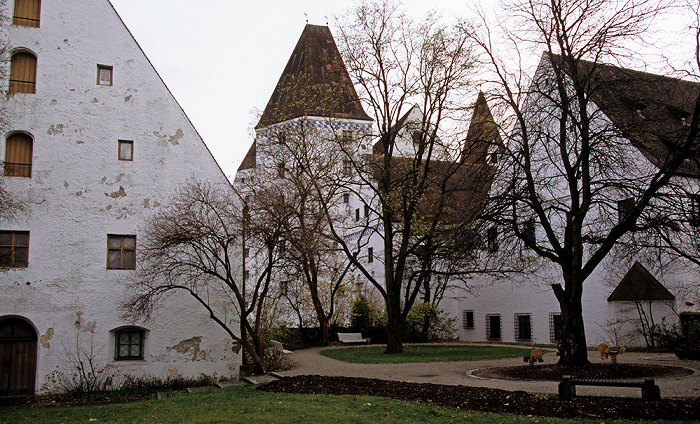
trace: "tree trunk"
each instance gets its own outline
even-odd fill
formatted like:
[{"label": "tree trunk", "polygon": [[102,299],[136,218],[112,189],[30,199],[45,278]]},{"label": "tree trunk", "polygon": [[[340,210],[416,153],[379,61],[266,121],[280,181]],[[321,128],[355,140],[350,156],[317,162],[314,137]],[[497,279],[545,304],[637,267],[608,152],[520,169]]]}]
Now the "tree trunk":
[{"label": "tree trunk", "polygon": [[567,289],[563,290],[560,285],[552,286],[559,301],[560,305],[562,321],[562,336],[558,366],[570,368],[575,367],[582,367],[590,364],[587,347],[582,309],[582,298],[581,281],[572,281],[567,285]]},{"label": "tree trunk", "polygon": [[323,345],[329,345],[330,343],[329,331],[328,324],[329,320],[325,314],[318,314],[318,318],[320,331],[320,335],[321,341]]},{"label": "tree trunk", "polygon": [[400,296],[400,288],[392,287],[396,285],[395,279],[387,280],[387,296],[386,300],[387,312],[387,331],[388,335],[387,344],[386,354],[399,354],[403,352],[403,325]]}]

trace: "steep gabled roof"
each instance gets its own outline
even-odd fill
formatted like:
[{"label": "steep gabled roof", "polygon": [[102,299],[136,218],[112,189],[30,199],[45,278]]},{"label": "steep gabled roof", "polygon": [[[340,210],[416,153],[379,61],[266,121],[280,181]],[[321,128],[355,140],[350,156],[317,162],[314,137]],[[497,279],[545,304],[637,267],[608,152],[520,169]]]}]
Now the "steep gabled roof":
[{"label": "steep gabled roof", "polygon": [[465,161],[474,163],[483,159],[490,160],[487,156],[495,154],[493,159],[497,159],[498,154],[504,150],[504,144],[500,134],[498,125],[496,124],[483,92],[479,92],[463,149],[461,153],[461,159]]},{"label": "steep gabled roof", "polygon": [[249,150],[241,163],[238,168],[238,171],[255,168],[256,167],[257,147],[257,141],[254,141],[249,149]]},{"label": "steep gabled roof", "polygon": [[671,293],[642,265],[636,261],[631,268],[608,298],[608,302],[617,301],[637,301],[674,300],[675,296]]},{"label": "steep gabled roof", "polygon": [[315,116],[364,120],[371,121],[370,117],[364,111],[331,33],[328,27],[307,24],[277,84],[256,128],[260,128],[290,119],[305,116]]},{"label": "steep gabled roof", "polygon": [[[609,65],[580,61],[577,75],[579,80],[591,99],[633,145],[649,160],[658,167],[663,166],[677,151],[689,134],[689,125],[700,90],[699,83]],[[694,153],[682,164],[677,173],[681,175],[700,177],[700,139],[697,139]],[[553,56],[553,61],[561,66],[563,62],[560,56]],[[572,72],[566,71],[570,76]]]}]

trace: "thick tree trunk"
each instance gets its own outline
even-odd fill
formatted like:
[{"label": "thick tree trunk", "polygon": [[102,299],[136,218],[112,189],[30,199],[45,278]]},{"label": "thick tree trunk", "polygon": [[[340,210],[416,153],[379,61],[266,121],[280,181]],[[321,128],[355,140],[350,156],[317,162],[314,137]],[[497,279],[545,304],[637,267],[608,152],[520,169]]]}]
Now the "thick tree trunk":
[{"label": "thick tree trunk", "polygon": [[560,358],[557,364],[562,367],[582,367],[590,364],[586,341],[582,307],[582,281],[570,281],[567,285],[567,289],[562,289],[560,285],[552,286],[559,301],[560,305],[562,321],[562,337],[560,349]]},{"label": "thick tree trunk", "polygon": [[318,314],[318,318],[320,331],[320,338],[323,345],[329,345],[330,341],[328,323],[329,321],[325,314]]},{"label": "thick tree trunk", "polygon": [[[399,354],[403,352],[403,323],[401,313],[400,290],[396,288],[389,289],[387,286],[387,330],[388,336],[386,354]],[[389,284],[395,284],[392,280]]]}]

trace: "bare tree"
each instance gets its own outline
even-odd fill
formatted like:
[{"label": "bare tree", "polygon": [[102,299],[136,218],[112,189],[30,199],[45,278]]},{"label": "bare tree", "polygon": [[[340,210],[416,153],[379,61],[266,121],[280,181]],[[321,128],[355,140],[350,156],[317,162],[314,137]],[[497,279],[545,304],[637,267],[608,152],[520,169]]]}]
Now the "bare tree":
[{"label": "bare tree", "polygon": [[[380,294],[385,302],[388,320],[388,336],[387,353],[402,353],[402,326],[410,309],[437,269],[447,270],[436,265],[435,251],[444,243],[446,230],[456,231],[456,225],[468,225],[462,220],[456,219],[457,215],[466,216],[456,205],[466,194],[460,189],[467,178],[470,155],[464,153],[464,134],[458,130],[466,112],[463,103],[468,94],[473,62],[470,43],[461,23],[446,25],[434,14],[417,23],[407,17],[398,5],[388,1],[375,1],[358,5],[340,26],[341,51],[366,109],[376,122],[378,134],[368,136],[364,143],[375,146],[371,155],[348,155],[352,177],[343,181],[344,189],[363,201],[359,211],[367,211],[332,227],[333,233],[351,264]],[[367,251],[377,238],[382,255],[378,259],[383,268],[382,277],[373,275],[367,260]]]},{"label": "bare tree", "polygon": [[[228,184],[220,186],[194,180],[184,184],[161,210],[149,218],[140,234],[138,254],[138,277],[128,290],[129,297],[123,303],[124,315],[128,318],[148,318],[170,293],[180,292],[189,294],[233,340],[242,346],[256,366],[257,373],[265,371],[264,353],[266,346],[266,313],[269,308],[271,281],[279,256],[280,236],[283,230],[280,222],[274,220],[276,216],[263,208],[249,208],[247,203],[253,201],[238,195]],[[256,269],[242,269],[236,252],[240,252],[241,243],[247,243],[246,249],[251,249],[258,258]],[[234,328],[237,320],[240,328]],[[263,198],[265,193],[257,193]]]},{"label": "bare tree", "polygon": [[[657,226],[671,227],[672,223],[653,211],[668,201],[668,187],[684,168],[684,161],[696,155],[695,147],[698,131],[698,90],[679,81],[626,70],[612,65],[631,58],[631,51],[626,47],[630,41],[641,41],[651,22],[664,8],[658,2],[643,0],[523,0],[508,6],[502,15],[510,17],[500,29],[507,43],[504,47],[509,57],[522,58],[524,46],[544,51],[538,70],[531,79],[526,78],[522,67],[509,68],[498,54],[488,26],[475,40],[482,48],[484,62],[491,70],[491,95],[509,109],[512,121],[503,123],[506,128],[514,128],[508,140],[485,217],[503,230],[502,243],[520,247],[521,256],[557,271],[549,283],[560,305],[563,325],[562,353],[559,364],[563,366],[581,366],[588,363],[582,308],[582,294],[589,277],[617,245],[634,242],[634,236]],[[676,104],[688,124],[673,124],[667,104]]]}]

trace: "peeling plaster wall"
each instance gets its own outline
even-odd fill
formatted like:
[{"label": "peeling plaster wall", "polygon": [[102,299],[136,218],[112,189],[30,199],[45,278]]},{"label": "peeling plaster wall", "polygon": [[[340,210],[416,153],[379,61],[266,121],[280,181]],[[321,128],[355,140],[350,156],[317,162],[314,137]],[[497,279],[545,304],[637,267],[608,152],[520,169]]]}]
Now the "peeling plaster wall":
[{"label": "peeling plaster wall", "polygon": [[[114,361],[114,329],[133,324],[121,320],[117,306],[134,271],[106,269],[108,234],[135,234],[139,244],[139,229],[147,216],[158,211],[177,187],[191,177],[222,184],[229,183],[197,133],[107,0],[91,0],[88,8],[84,1],[70,0],[60,2],[41,2],[41,28],[16,26],[2,27],[10,51],[19,48],[31,50],[37,57],[36,94],[10,93],[0,99],[1,159],[5,154],[5,139],[13,131],[25,131],[34,138],[32,178],[3,177],[7,189],[27,203],[31,210],[16,222],[0,224],[2,230],[30,231],[29,268],[0,270],[0,286],[3,292],[0,316],[19,316],[31,322],[40,336],[36,388],[40,390],[54,370],[67,371],[65,357],[79,334],[90,335],[95,346],[101,349],[101,360],[116,372],[159,376],[212,374],[237,377],[240,354],[233,353],[230,339],[189,297],[171,295],[149,323],[132,323],[147,330],[144,361]],[[97,65],[113,66],[113,86],[97,86]],[[133,140],[133,161],[118,161],[118,140]],[[195,338],[198,348],[186,350],[172,348]],[[0,83],[3,94],[8,90],[7,76]],[[2,63],[9,75],[9,58],[4,56]],[[76,327],[77,312],[84,323]]]}]

